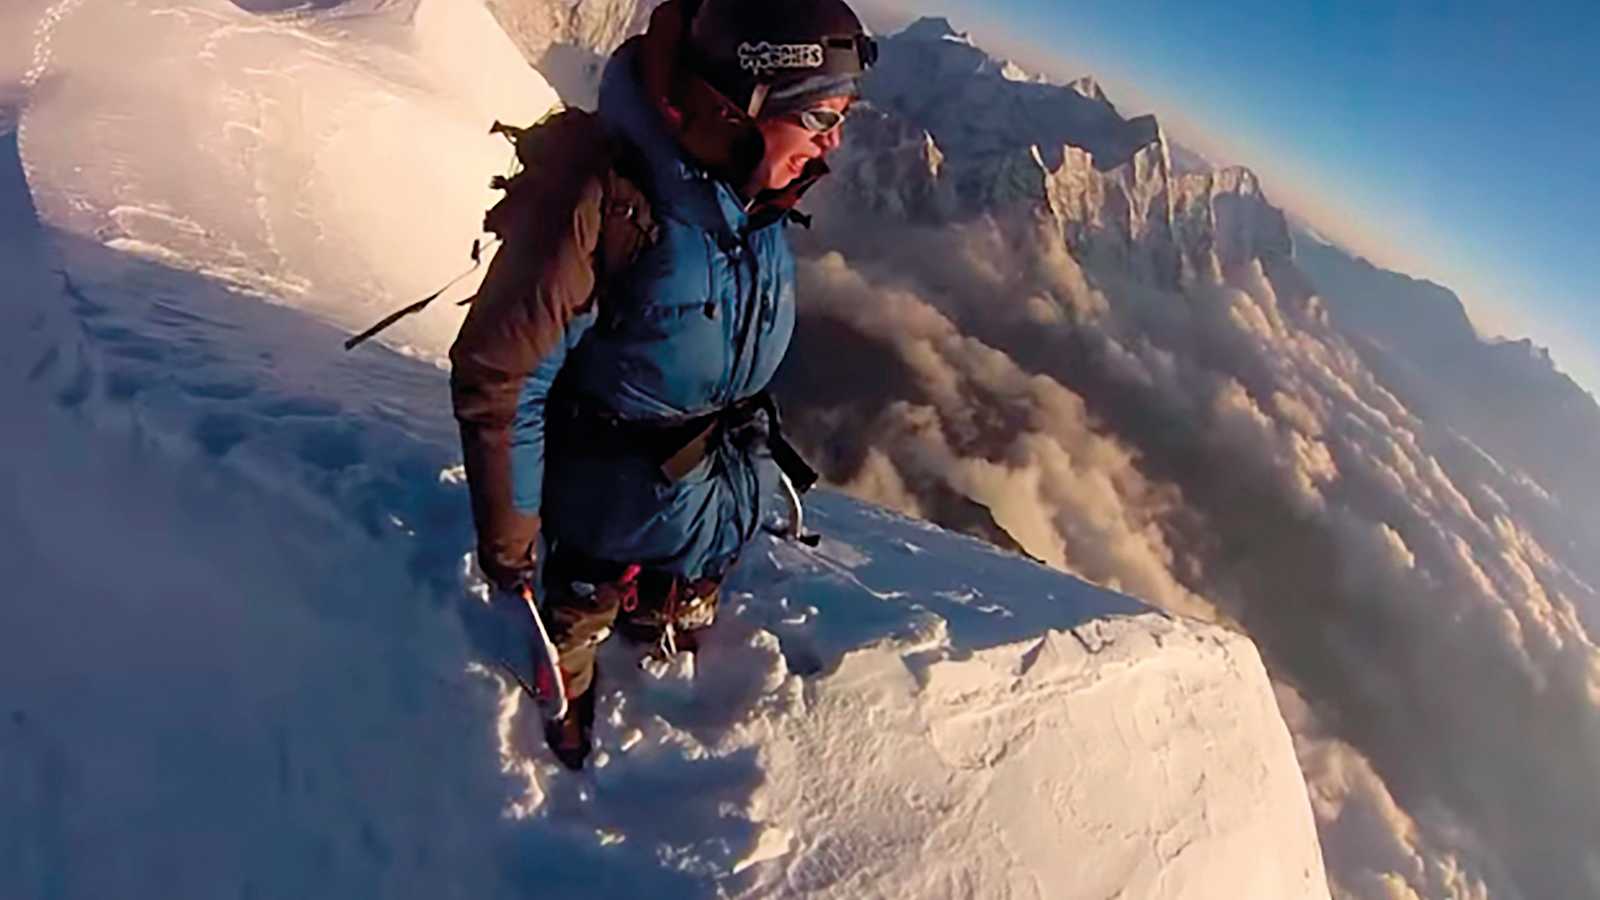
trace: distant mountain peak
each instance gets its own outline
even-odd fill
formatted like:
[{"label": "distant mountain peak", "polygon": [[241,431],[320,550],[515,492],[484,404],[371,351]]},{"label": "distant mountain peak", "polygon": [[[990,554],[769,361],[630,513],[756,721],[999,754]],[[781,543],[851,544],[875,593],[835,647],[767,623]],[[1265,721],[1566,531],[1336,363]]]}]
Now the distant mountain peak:
[{"label": "distant mountain peak", "polygon": [[1013,82],[1034,83],[1041,79],[1011,61],[1004,61],[999,70],[1000,76],[1005,80]]},{"label": "distant mountain peak", "polygon": [[860,122],[838,168],[871,208],[938,222],[1017,208],[1049,213],[1072,252],[1133,272],[1139,280],[1163,286],[1177,286],[1187,275],[1212,273],[1257,257],[1287,257],[1293,248],[1281,213],[1267,202],[1256,175],[1242,167],[1217,170],[1193,153],[1176,167],[1158,120],[1148,115],[1124,117],[1092,74],[1062,84],[1033,76],[959,35],[947,18],[927,17],[885,40],[885,54],[863,87],[879,118]]},{"label": "distant mountain peak", "polygon": [[928,41],[950,40],[971,45],[971,37],[966,33],[957,31],[947,17],[920,17],[897,35],[897,37]]},{"label": "distant mountain peak", "polygon": [[1104,103],[1110,103],[1109,98],[1096,78],[1092,75],[1084,75],[1068,83],[1065,87],[1086,98]]}]

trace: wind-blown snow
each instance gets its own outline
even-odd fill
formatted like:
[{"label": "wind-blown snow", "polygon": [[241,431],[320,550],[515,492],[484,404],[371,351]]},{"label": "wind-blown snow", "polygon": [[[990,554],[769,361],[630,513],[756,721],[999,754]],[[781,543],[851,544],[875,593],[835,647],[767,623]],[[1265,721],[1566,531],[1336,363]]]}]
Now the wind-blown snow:
[{"label": "wind-blown snow", "polygon": [[[267,16],[250,14],[222,0],[60,0],[43,18],[27,82],[33,87],[20,128],[23,162],[41,215],[49,224],[170,265],[208,274],[353,329],[435,289],[470,266],[469,249],[492,197],[487,180],[507,168],[511,155],[505,140],[488,134],[495,118],[526,124],[548,109],[556,95],[521,58],[482,5],[438,0]],[[436,357],[452,336],[460,315],[441,308],[397,327],[397,340]],[[470,281],[450,296],[470,295]]]},{"label": "wind-blown snow", "polygon": [[[582,776],[561,771],[544,750],[535,717],[496,669],[509,633],[464,565],[471,538],[444,378],[431,363],[378,349],[345,356],[337,340],[417,280],[453,264],[446,209],[481,212],[477,175],[501,156],[472,131],[521,98],[472,92],[473,56],[493,72],[496,50],[476,4],[262,19],[216,3],[85,0],[55,18],[43,74],[31,80],[18,143],[0,140],[0,407],[8,438],[0,447],[0,582],[12,591],[0,608],[0,896],[466,896],[998,897],[1326,897],[1322,860],[1290,739],[1253,645],[1223,630],[1174,618],[985,545],[827,493],[812,498],[813,525],[827,537],[816,551],[764,538],[751,549],[701,654],[653,668],[620,643],[604,650],[598,756]],[[448,309],[402,333],[400,344],[434,357],[455,324]],[[408,144],[409,127],[439,126],[438,144]]]}]

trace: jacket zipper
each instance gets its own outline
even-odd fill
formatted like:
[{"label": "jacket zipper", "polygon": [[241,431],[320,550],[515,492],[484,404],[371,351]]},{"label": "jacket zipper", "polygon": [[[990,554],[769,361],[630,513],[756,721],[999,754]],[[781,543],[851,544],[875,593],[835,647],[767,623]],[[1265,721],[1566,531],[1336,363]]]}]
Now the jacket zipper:
[{"label": "jacket zipper", "polygon": [[760,260],[759,253],[751,247],[748,235],[740,235],[738,267],[741,277],[746,275],[744,257],[749,257],[749,282],[740,283],[736,301],[740,313],[733,375],[724,400],[724,404],[732,403],[737,397],[738,392],[753,371],[757,356],[759,337],[759,318]]},{"label": "jacket zipper", "polygon": [[731,312],[720,288],[717,273],[717,260],[719,256],[727,256],[721,250],[719,239],[709,232],[702,232],[707,252],[708,291],[711,297],[710,308],[715,310],[720,321],[722,333],[721,345],[723,358],[723,373],[718,387],[711,399],[713,406],[722,406],[721,394],[725,393],[727,385],[731,378],[731,371],[733,364]]},{"label": "jacket zipper", "polygon": [[732,402],[736,387],[742,354],[741,329],[742,298],[744,293],[744,244],[736,238],[731,238],[723,257],[729,262],[732,284],[730,294],[726,301],[724,331],[725,339],[726,364],[718,404],[723,407]]}]

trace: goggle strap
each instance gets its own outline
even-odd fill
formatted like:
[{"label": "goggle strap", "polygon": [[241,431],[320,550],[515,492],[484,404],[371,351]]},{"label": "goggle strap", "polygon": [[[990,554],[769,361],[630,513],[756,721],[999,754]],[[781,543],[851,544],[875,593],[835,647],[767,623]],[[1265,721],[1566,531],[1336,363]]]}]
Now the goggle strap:
[{"label": "goggle strap", "polygon": [[869,35],[858,34],[847,36],[829,36],[822,39],[825,55],[837,52],[848,53],[860,73],[864,73],[877,63],[879,56],[879,47],[877,41]]},{"label": "goggle strap", "polygon": [[753,87],[747,113],[752,119],[759,117],[761,111],[765,104],[772,87],[771,83],[759,82]]}]

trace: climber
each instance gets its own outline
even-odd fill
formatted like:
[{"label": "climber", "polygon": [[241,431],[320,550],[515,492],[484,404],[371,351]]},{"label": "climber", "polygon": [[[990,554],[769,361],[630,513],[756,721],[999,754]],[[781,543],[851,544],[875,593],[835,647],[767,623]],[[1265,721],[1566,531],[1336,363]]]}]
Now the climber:
[{"label": "climber", "polygon": [[[501,217],[502,245],[451,351],[453,402],[461,430],[482,570],[500,598],[523,596],[530,625],[546,626],[559,666],[562,713],[546,722],[546,738],[561,763],[578,770],[590,752],[598,646],[614,629],[667,655],[696,649],[699,632],[714,621],[720,586],[787,480],[802,491],[814,478],[784,439],[767,387],[785,354],[795,323],[795,263],[785,231],[808,220],[794,209],[801,195],[824,175],[863,75],[876,59],[876,45],[844,0],[670,0],[655,10],[648,31],[622,45],[604,71],[595,134],[568,144],[572,168]],[[566,117],[574,135],[588,118]],[[604,171],[584,172],[597,159]]]}]

